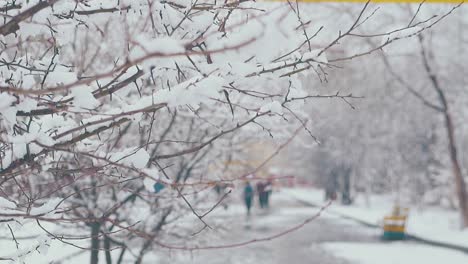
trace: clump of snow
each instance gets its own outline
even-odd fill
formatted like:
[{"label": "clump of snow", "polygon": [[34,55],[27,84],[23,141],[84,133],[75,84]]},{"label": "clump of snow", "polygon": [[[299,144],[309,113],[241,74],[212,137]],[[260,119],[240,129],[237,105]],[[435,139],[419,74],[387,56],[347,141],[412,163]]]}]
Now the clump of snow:
[{"label": "clump of snow", "polygon": [[55,13],[66,14],[67,14],[74,9],[75,5],[75,3],[67,1],[58,1],[55,5],[54,3],[53,9]]},{"label": "clump of snow", "polygon": [[422,31],[421,27],[415,26],[414,27],[406,28],[402,30],[399,30],[395,32],[386,35],[382,38],[381,45],[382,45],[388,42],[403,38],[409,37],[414,35]]},{"label": "clump of snow", "polygon": [[17,109],[15,107],[11,107],[3,110],[1,110],[1,113],[6,120],[11,124],[15,123],[16,119],[16,117]]},{"label": "clump of snow", "polygon": [[74,106],[86,109],[93,109],[99,106],[99,101],[94,97],[92,93],[92,89],[89,87],[77,87],[79,88],[72,89],[71,93],[73,97]]},{"label": "clump of snow", "polygon": [[24,98],[24,99],[20,101],[20,103],[16,105],[16,109],[20,111],[23,111],[28,112],[35,109],[37,106],[37,101],[30,98]]},{"label": "clump of snow", "polygon": [[229,186],[226,188],[225,188],[224,192],[225,194],[230,193],[233,191],[234,187],[232,184],[231,186]]},{"label": "clump of snow", "polygon": [[269,111],[272,113],[273,113],[281,115],[283,114],[283,111],[281,103],[277,101],[273,101],[273,102],[268,103],[262,106],[259,111],[260,113],[264,113]]},{"label": "clump of snow", "polygon": [[170,89],[159,90],[155,95],[155,103],[166,103],[170,107],[175,107],[183,105],[190,105],[196,109],[202,103],[209,105],[215,102],[211,99],[218,99],[222,97],[221,91],[223,90],[223,86],[226,85],[226,80],[220,77],[212,76],[207,77],[197,76]]},{"label": "clump of snow", "polygon": [[324,63],[328,63],[328,60],[325,52],[321,52],[323,51],[320,49],[317,49],[310,51],[303,54],[302,59],[303,60],[313,60],[317,62]]},{"label": "clump of snow", "polygon": [[145,188],[148,192],[153,192],[155,191],[154,186],[156,184],[157,180],[159,180],[161,176],[159,170],[155,168],[145,168],[147,169],[143,169],[143,172],[147,174],[150,177],[145,177],[143,181],[143,184]]},{"label": "clump of snow", "polygon": [[48,252],[50,247],[51,241],[51,239],[45,235],[41,236],[37,239],[38,244],[37,251],[42,255],[47,255]]},{"label": "clump of snow", "polygon": [[77,76],[75,72],[62,71],[58,69],[55,69],[55,70],[49,73],[46,79],[44,84],[50,86],[56,86],[65,84],[69,84],[74,82],[77,81]]},{"label": "clump of snow", "polygon": [[11,154],[16,158],[20,158],[24,157],[27,153],[27,145],[29,144],[29,154],[35,154],[41,151],[43,148],[36,144],[30,144],[36,141],[43,145],[52,146],[56,142],[50,137],[42,132],[36,131],[34,129],[40,129],[36,126],[30,126],[30,133],[25,133],[21,135],[9,135],[5,138],[9,141],[8,142],[12,144]]},{"label": "clump of snow", "polygon": [[110,158],[111,161],[121,163],[127,165],[132,166],[138,169],[143,169],[147,164],[150,158],[150,156],[145,150],[141,148],[137,150],[135,149],[130,148],[123,151],[122,152],[114,153]]},{"label": "clump of snow", "polygon": [[75,121],[71,118],[67,118],[61,115],[47,115],[40,118],[42,131],[46,132],[53,129],[61,127],[68,127],[75,126],[77,125]]},{"label": "clump of snow", "polygon": [[136,44],[135,48],[131,50],[130,57],[132,59],[138,59],[143,57],[149,54],[153,54],[158,53],[164,55],[168,55],[181,53],[185,52],[185,44],[181,41],[170,37],[152,38],[147,35],[138,35],[135,40]]},{"label": "clump of snow", "polygon": [[143,181],[144,186],[146,191],[151,192],[155,191],[154,190],[154,184],[157,182],[151,178],[147,177],[145,177],[145,179]]},{"label": "clump of snow", "polygon": [[15,97],[6,93],[0,93],[0,113],[9,124],[14,124],[16,120],[16,116],[17,110],[16,108],[11,106],[12,103],[16,101]]},{"label": "clump of snow", "polygon": [[0,197],[0,208],[13,209],[17,208],[16,207],[16,205],[12,202],[11,202],[8,200],[2,197]]},{"label": "clump of snow", "polygon": [[289,97],[291,99],[299,98],[303,98],[307,96],[308,94],[304,91],[301,89],[291,88],[289,92],[288,98]]},{"label": "clump of snow", "polygon": [[230,72],[232,72],[236,74],[238,76],[243,76],[241,77],[248,75],[257,71],[257,67],[251,63],[237,62],[233,61],[235,62],[229,62],[228,65]]},{"label": "clump of snow", "polygon": [[158,38],[151,41],[144,44],[146,49],[147,47],[150,52],[160,52],[165,54],[169,54],[180,53],[184,52],[185,50],[184,44],[180,41],[169,37],[164,37],[162,38]]},{"label": "clump of snow", "polygon": [[12,103],[16,101],[16,98],[13,96],[9,94],[5,93],[0,93],[0,113],[4,114],[3,113],[3,111],[7,109],[11,106]]},{"label": "clump of snow", "polygon": [[127,158],[126,158],[128,162],[132,163],[133,166],[140,169],[145,167],[148,162],[150,158],[149,154],[143,149],[140,149],[133,155]]},{"label": "clump of snow", "polygon": [[271,63],[262,65],[262,69],[267,71],[275,69],[281,67],[285,65],[285,62],[273,62],[275,63]]},{"label": "clump of snow", "polygon": [[31,215],[38,215],[47,214],[55,210],[55,209],[59,203],[63,200],[59,198],[54,198],[49,200],[46,203],[39,207],[32,208],[30,212]]}]

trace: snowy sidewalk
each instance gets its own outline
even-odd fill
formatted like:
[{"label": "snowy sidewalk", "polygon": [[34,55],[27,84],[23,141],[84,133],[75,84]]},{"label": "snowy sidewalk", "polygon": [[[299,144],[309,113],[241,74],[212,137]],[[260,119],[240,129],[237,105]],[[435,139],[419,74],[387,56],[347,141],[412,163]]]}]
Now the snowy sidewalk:
[{"label": "snowy sidewalk", "polygon": [[442,263],[457,264],[464,264],[468,263],[468,256],[463,253],[448,249],[438,248],[417,243],[402,242],[382,243],[357,243],[337,242],[335,243],[324,243],[322,246],[323,248],[337,257],[347,260],[352,263],[367,264],[438,264]]},{"label": "snowy sidewalk", "polygon": [[[445,247],[462,251],[468,254],[468,230],[461,231],[458,227],[459,225],[459,220],[457,212],[446,210],[439,208],[430,207],[420,211],[411,207],[407,225],[407,233],[409,237],[415,240],[436,246]],[[393,204],[393,199],[389,196],[372,196],[370,205],[365,207],[365,201],[358,199],[353,205],[347,206],[341,206],[338,202],[331,205],[325,212],[331,214],[339,215],[342,217],[352,219],[366,225],[377,227],[381,226],[382,218],[390,212]],[[282,189],[282,191],[290,195],[300,201],[311,205],[320,206],[324,204],[323,195],[323,190],[308,188],[296,188],[294,189]]]}]

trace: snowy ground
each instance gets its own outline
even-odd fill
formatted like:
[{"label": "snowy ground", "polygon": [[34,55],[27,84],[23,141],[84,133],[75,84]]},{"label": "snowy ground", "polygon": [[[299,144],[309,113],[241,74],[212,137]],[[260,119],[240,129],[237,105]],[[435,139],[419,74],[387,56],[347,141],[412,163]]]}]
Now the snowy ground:
[{"label": "snowy ground", "polygon": [[[349,221],[343,220],[336,216],[322,216],[301,228],[284,236],[265,242],[253,243],[243,247],[219,250],[195,251],[189,254],[179,253],[165,259],[160,258],[160,263],[194,263],[213,264],[217,263],[232,264],[248,264],[252,263],[259,264],[282,264],[286,263],[297,264],[308,263],[331,264],[349,264],[344,258],[334,256],[331,252],[321,246],[323,242],[379,243],[378,234],[375,230],[359,226]],[[210,217],[221,219],[229,228],[222,241],[228,244],[268,237],[301,223],[306,219],[316,214],[317,208],[308,207],[292,199],[285,193],[274,193],[271,210],[265,212],[255,207],[251,217],[246,219],[244,207],[237,205],[231,205],[227,211],[220,209]]]},{"label": "snowy ground", "polygon": [[377,244],[373,243],[345,243],[339,242],[337,243],[325,243],[323,247],[333,253],[335,256],[347,259],[353,263],[366,264],[410,264],[414,263],[433,264],[447,263],[454,264],[464,264],[468,263],[468,255],[451,250],[438,248],[405,242],[381,243]]},{"label": "snowy ground", "polygon": [[[239,263],[274,264],[278,263],[305,264],[313,263],[324,264],[407,264],[419,263],[430,264],[439,264],[445,262],[452,264],[468,264],[468,255],[452,250],[438,248],[413,242],[384,242],[380,240],[381,231],[377,229],[364,227],[352,221],[344,219],[329,213],[324,213],[322,216],[300,229],[283,237],[268,242],[264,242],[234,249],[227,249],[220,251],[211,251],[195,252],[189,256],[178,255],[177,261],[160,262],[163,263],[219,263],[234,264]],[[284,190],[279,193],[275,193],[273,201],[274,208],[268,213],[262,212],[257,209],[249,224],[243,216],[243,207],[233,206],[227,211],[218,211],[214,217],[221,217],[231,228],[226,238],[228,242],[243,241],[268,236],[298,223],[316,213],[317,209],[308,207],[294,200],[290,190]],[[370,211],[369,217],[377,217],[378,212]],[[316,198],[322,197],[319,193],[315,193]]]},{"label": "snowy ground", "polygon": [[[380,230],[363,226],[329,213],[324,213],[318,218],[299,229],[284,236],[265,242],[253,243],[243,247],[224,249],[183,252],[175,250],[170,251],[155,247],[152,252],[145,257],[144,263],[173,264],[192,263],[213,264],[217,263],[230,264],[244,263],[267,264],[307,264],[311,263],[324,264],[404,264],[421,263],[428,264],[445,262],[452,264],[468,264],[468,255],[451,250],[442,249],[411,242],[403,242],[387,243],[380,240]],[[284,230],[302,223],[307,219],[316,214],[318,209],[297,201],[296,196],[320,199],[322,197],[319,192],[286,189],[280,192],[273,193],[272,207],[268,212],[255,208],[251,217],[247,219],[243,206],[233,200],[227,211],[220,207],[210,215],[208,221],[219,228],[200,234],[201,238],[205,236],[213,239],[207,244],[230,244],[268,237],[279,233]],[[47,255],[37,255],[33,258],[26,259],[26,263],[71,263],[87,263],[89,259],[89,252],[68,247],[55,241]],[[363,214],[363,218],[377,216],[377,211],[369,210],[369,214]],[[12,241],[0,241],[0,250],[4,251],[3,245]],[[358,206],[347,213],[358,214]],[[78,255],[65,259],[64,257],[75,252]],[[333,205],[329,210],[340,210],[337,206]],[[216,232],[215,236],[207,232]],[[100,261],[104,261],[103,255]]]},{"label": "snowy ground", "polygon": [[[468,230],[460,231],[459,217],[457,212],[435,207],[429,207],[422,210],[410,207],[410,212],[407,225],[407,232],[422,238],[440,242],[468,247]],[[330,212],[337,212],[341,214],[355,218],[374,225],[381,225],[383,216],[388,215],[392,208],[393,204],[393,196],[371,196],[369,205],[362,199],[357,199],[353,205],[349,206],[341,206],[338,202],[333,204],[328,210]],[[320,205],[324,203],[323,199],[324,197],[323,190],[309,188],[295,189],[283,189],[283,191],[300,200],[309,202]]]}]

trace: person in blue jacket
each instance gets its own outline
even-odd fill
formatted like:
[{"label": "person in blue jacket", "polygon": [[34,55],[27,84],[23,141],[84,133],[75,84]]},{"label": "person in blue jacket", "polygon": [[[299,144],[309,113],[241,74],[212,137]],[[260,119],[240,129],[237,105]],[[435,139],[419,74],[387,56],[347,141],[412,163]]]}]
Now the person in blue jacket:
[{"label": "person in blue jacket", "polygon": [[254,195],[254,190],[251,184],[247,181],[245,185],[244,190],[243,197],[244,195],[244,200],[247,210],[247,215],[250,215],[250,210],[251,208]]},{"label": "person in blue jacket", "polygon": [[158,181],[159,182],[157,182],[153,185],[154,191],[154,193],[159,193],[161,191],[165,188],[164,184],[162,184],[162,183]]}]

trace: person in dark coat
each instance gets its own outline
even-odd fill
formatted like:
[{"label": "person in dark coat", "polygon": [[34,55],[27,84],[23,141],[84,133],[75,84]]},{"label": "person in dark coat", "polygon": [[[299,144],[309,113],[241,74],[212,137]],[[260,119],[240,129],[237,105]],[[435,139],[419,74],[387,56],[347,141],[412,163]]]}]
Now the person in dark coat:
[{"label": "person in dark coat", "polygon": [[226,190],[228,186],[224,183],[217,183],[214,188],[214,189],[218,196],[218,198],[219,200],[224,199],[221,202],[221,204],[226,211],[228,208],[227,200],[222,198],[227,198],[225,197],[224,197]]},{"label": "person in dark coat", "polygon": [[244,194],[243,192],[244,200],[247,210],[247,214],[250,215],[250,212],[252,204],[254,194],[254,190],[251,184],[247,181],[244,188]]},{"label": "person in dark coat", "polygon": [[273,183],[271,179],[269,179],[266,183],[264,189],[265,195],[264,202],[264,206],[267,208],[269,208],[269,202],[273,188]]},{"label": "person in dark coat", "polygon": [[261,208],[265,208],[266,206],[266,193],[265,188],[266,186],[264,182],[260,181],[259,181],[256,186],[259,202]]}]

